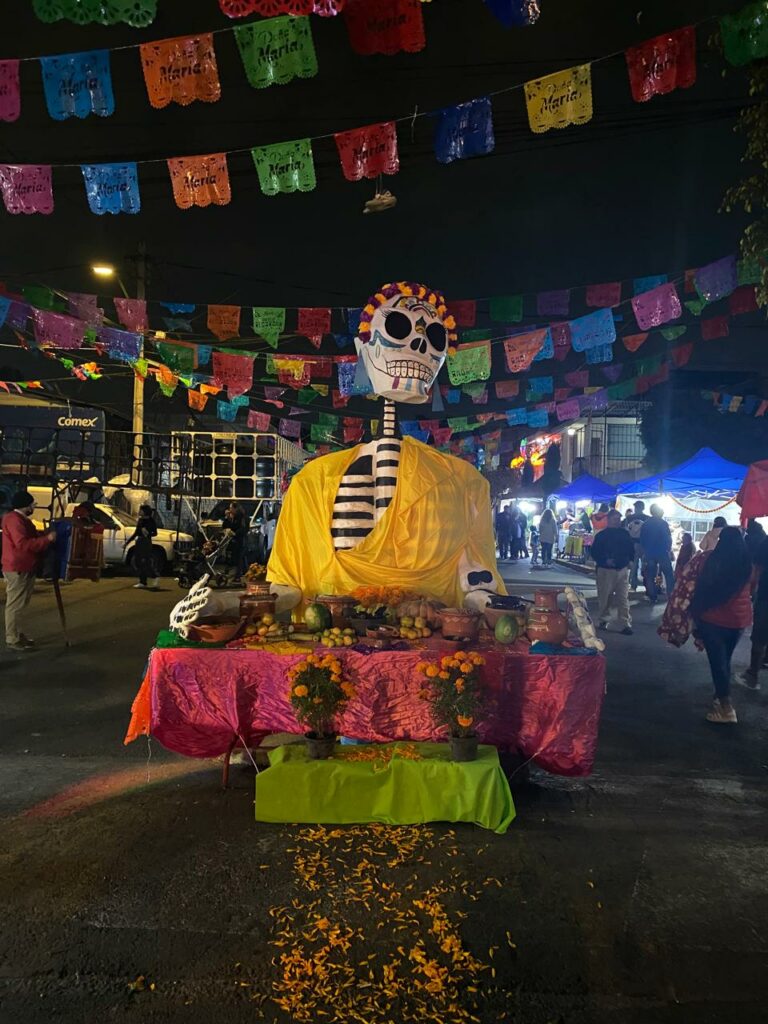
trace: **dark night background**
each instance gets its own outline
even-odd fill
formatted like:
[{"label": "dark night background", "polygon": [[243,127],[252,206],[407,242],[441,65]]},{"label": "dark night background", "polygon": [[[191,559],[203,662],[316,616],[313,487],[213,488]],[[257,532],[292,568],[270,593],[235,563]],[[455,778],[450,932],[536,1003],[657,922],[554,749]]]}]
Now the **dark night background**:
[{"label": "dark night background", "polygon": [[[536,136],[529,131],[522,90],[494,97],[495,153],[443,167],[434,160],[430,119],[397,126],[402,171],[385,183],[399,198],[396,210],[365,218],[360,212],[374,185],[344,181],[331,137],[314,143],[318,188],[309,194],[263,196],[248,152],[228,158],[233,197],[230,206],[180,211],[174,204],[165,163],[140,167],[142,210],[138,216],[90,214],[78,165],[54,170],[55,213],[50,216],[1,216],[0,281],[48,284],[64,290],[96,291],[88,266],[93,259],[113,261],[132,290],[129,256],[143,240],[152,260],[149,299],[279,305],[360,305],[379,284],[391,278],[421,280],[456,298],[530,292],[658,273],[676,274],[737,250],[744,219],[717,212],[724,191],[742,172],[743,138],[733,131],[738,112],[748,100],[746,74],[728,68],[717,47],[707,45],[718,24],[713,19],[698,28],[698,80],[695,87],[637,105],[631,98],[623,49],[658,33],[743,7],[741,0],[542,0],[542,15],[535,27],[504,30],[480,0],[437,0],[423,6],[428,47],[414,55],[359,57],[351,51],[343,19],[311,19],[320,72],[317,77],[259,91],[248,86],[232,33],[221,33],[215,41],[222,91],[220,102],[154,110],[148,103],[137,49],[111,54],[116,114],[55,123],[46,112],[37,62],[22,64],[22,113],[18,122],[0,127],[0,161],[73,164],[215,152],[328,133],[461,101],[617,51],[620,55],[593,66],[594,118],[590,124]],[[27,56],[109,47],[230,26],[215,0],[160,0],[158,18],[148,29],[39,23],[27,1],[7,5],[0,57]],[[762,315],[736,321],[726,342],[697,342],[689,369],[674,376],[673,390],[727,387],[734,393],[763,394],[765,329]],[[130,416],[130,376],[85,385],[61,379],[61,394]],[[0,355],[0,380],[50,375],[55,364],[5,346]],[[187,415],[184,395],[165,400],[151,381],[147,386],[147,425]],[[714,416],[715,427],[730,435],[737,417]],[[453,416],[481,411],[468,402],[450,410]],[[288,342],[284,350],[314,352],[305,342]],[[346,410],[371,417],[370,402]],[[536,372],[560,372],[560,364],[542,363]],[[728,440],[722,454],[739,455]],[[638,356],[654,354],[650,340]],[[328,338],[323,350],[339,351]],[[15,341],[6,329],[2,344]]]}]

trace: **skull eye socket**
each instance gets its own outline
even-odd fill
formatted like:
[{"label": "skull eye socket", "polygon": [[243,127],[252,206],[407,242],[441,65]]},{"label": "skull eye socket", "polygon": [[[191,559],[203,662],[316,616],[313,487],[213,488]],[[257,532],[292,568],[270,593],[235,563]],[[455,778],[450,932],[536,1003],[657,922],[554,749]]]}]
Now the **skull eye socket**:
[{"label": "skull eye socket", "polygon": [[385,327],[388,334],[395,340],[404,340],[413,332],[413,324],[409,317],[402,313],[397,311],[392,311],[387,314],[385,321]]},{"label": "skull eye socket", "polygon": [[447,333],[445,327],[439,323],[432,323],[427,327],[426,332],[427,337],[433,348],[439,352],[444,351],[447,343]]}]

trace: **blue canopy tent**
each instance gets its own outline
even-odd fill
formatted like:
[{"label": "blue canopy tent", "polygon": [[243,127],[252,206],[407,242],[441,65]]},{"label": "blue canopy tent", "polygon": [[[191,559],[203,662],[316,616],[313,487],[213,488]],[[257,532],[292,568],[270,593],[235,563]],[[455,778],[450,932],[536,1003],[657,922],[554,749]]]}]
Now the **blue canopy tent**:
[{"label": "blue canopy tent", "polygon": [[610,502],[616,497],[616,488],[600,479],[588,474],[583,474],[571,483],[562,488],[554,497],[559,501],[565,501],[571,503],[579,501]]},{"label": "blue canopy tent", "polygon": [[663,494],[679,497],[697,497],[714,499],[732,497],[739,491],[747,472],[747,466],[726,460],[709,448],[702,448],[687,461],[662,473],[619,486],[619,493],[623,496],[633,496],[642,497]]}]

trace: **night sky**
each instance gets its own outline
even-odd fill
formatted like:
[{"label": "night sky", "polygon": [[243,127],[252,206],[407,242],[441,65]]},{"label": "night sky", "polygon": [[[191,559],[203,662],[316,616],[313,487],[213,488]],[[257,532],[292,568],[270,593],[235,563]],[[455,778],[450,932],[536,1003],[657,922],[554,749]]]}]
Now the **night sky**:
[{"label": "night sky", "polygon": [[[143,211],[137,216],[98,217],[89,212],[78,166],[54,169],[55,214],[48,216],[1,216],[0,281],[47,284],[64,290],[95,291],[87,265],[96,258],[119,263],[130,291],[133,282],[126,258],[144,240],[151,258],[150,299],[283,305],[360,305],[380,283],[393,279],[422,280],[454,299],[531,292],[658,273],[676,274],[736,250],[744,219],[717,213],[723,192],[739,175],[744,142],[733,130],[737,113],[747,99],[746,75],[726,68],[723,56],[706,45],[717,24],[712,21],[698,29],[698,80],[695,87],[637,105],[631,98],[623,54],[593,66],[594,118],[590,124],[536,136],[529,130],[521,89],[493,98],[496,147],[492,155],[443,166],[434,159],[430,118],[398,126],[401,172],[385,182],[398,197],[397,209],[378,216],[361,215],[374,186],[344,181],[331,137],[314,143],[318,188],[309,194],[263,196],[248,152],[229,157],[232,204],[182,212],[174,204],[164,162],[139,168]],[[46,111],[37,62],[22,65],[22,117],[0,128],[0,162],[67,163],[143,160],[226,150],[329,133],[459,102],[617,51],[666,30],[744,6],[730,0],[541,0],[542,17],[534,27],[504,30],[480,0],[437,0],[423,6],[428,47],[415,55],[360,57],[352,52],[342,18],[311,19],[320,70],[317,77],[257,91],[248,85],[231,32],[215,37],[223,99],[154,111],[148,103],[137,49],[111,54],[116,114],[54,122]],[[230,26],[215,0],[159,0],[159,16],[149,29],[39,23],[25,1],[5,15],[0,57],[29,56],[115,46]],[[698,345],[690,371],[713,387],[719,372],[736,382],[764,336],[761,327],[739,326],[727,345]],[[130,378],[120,382],[61,382],[62,394],[128,414]],[[41,357],[2,348],[0,377],[44,376]],[[148,384],[148,416],[186,415],[183,395],[166,401]],[[313,352],[303,341],[285,350]],[[457,412],[472,414],[471,402]],[[6,329],[1,342],[14,342]]]}]

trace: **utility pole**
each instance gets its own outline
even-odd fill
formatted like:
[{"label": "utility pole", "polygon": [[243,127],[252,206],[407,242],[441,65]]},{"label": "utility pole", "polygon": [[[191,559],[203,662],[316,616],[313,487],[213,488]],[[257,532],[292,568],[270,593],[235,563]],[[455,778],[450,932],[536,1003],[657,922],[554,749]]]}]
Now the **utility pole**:
[{"label": "utility pole", "polygon": [[[139,447],[144,429],[144,379],[140,374],[134,373],[133,409],[133,425],[134,441]],[[146,243],[140,242],[138,246],[138,253],[134,258],[135,264],[136,298],[140,300],[146,300],[147,266]],[[144,340],[143,334],[139,350],[139,358],[144,358]]]}]

